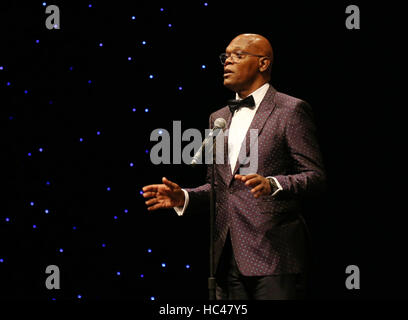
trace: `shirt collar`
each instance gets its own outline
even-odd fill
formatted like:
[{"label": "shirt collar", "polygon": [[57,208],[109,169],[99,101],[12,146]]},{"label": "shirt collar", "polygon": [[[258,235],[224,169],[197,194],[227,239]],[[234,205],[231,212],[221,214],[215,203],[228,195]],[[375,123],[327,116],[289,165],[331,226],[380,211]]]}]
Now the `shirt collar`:
[{"label": "shirt collar", "polygon": [[[269,83],[266,83],[254,91],[249,95],[248,96],[252,95],[254,99],[255,103],[255,106],[258,107],[265,95],[268,90],[270,85]],[[241,100],[237,92],[236,94],[236,98],[237,100]]]}]

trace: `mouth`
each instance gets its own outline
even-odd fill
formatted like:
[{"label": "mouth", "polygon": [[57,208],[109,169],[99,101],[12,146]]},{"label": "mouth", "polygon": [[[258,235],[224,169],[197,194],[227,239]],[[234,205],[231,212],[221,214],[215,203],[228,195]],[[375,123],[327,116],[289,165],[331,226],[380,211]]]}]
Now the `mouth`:
[{"label": "mouth", "polygon": [[228,76],[229,74],[234,73],[232,71],[228,70],[224,70],[224,77]]}]

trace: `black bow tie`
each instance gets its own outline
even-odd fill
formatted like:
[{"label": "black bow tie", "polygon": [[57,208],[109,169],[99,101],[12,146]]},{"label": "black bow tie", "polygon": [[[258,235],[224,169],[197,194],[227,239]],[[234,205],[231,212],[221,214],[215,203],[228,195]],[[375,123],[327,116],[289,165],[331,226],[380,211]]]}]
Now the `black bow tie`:
[{"label": "black bow tie", "polygon": [[254,99],[252,95],[251,95],[241,100],[228,100],[228,105],[231,112],[232,113],[234,113],[234,111],[239,109],[242,107],[247,107],[252,109],[255,107],[255,103]]}]

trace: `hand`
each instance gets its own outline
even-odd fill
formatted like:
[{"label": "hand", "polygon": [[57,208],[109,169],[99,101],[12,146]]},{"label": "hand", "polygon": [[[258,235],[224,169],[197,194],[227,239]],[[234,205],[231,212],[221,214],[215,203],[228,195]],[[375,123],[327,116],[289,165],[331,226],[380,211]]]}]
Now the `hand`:
[{"label": "hand", "polygon": [[237,180],[244,182],[246,186],[251,187],[251,192],[255,198],[259,198],[261,196],[270,194],[272,190],[271,189],[270,183],[268,179],[260,175],[256,174],[242,175],[237,174],[233,177]]},{"label": "hand", "polygon": [[144,186],[142,189],[144,198],[152,198],[144,203],[148,206],[147,210],[151,211],[164,208],[170,208],[184,206],[185,198],[184,193],[181,189],[180,186],[175,183],[170,181],[164,177],[162,179],[163,184],[156,184]]}]

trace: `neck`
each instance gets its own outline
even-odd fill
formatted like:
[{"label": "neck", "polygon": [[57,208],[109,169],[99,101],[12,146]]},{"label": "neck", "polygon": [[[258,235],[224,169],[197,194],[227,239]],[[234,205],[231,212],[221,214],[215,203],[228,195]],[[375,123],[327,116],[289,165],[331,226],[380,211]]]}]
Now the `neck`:
[{"label": "neck", "polygon": [[247,88],[246,88],[239,90],[236,92],[242,100],[248,96],[266,83],[268,82],[264,80],[262,81],[253,83],[252,85]]}]

